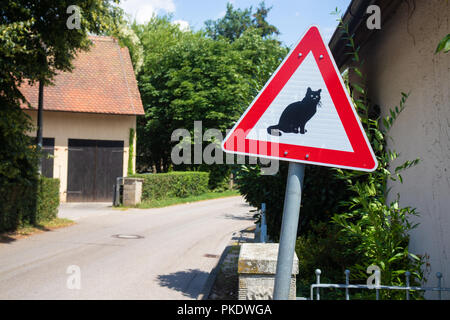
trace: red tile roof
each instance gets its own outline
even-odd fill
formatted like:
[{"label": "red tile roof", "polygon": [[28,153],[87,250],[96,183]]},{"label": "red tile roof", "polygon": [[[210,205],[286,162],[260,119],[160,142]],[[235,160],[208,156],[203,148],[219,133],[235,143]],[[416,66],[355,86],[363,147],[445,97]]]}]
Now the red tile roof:
[{"label": "red tile roof", "polygon": [[[89,51],[80,52],[74,60],[74,70],[70,72],[64,72],[55,76],[53,85],[44,87],[44,110],[95,113],[131,115],[143,115],[144,112],[129,53],[127,48],[121,48],[117,41],[111,37],[89,36],[93,43]],[[33,107],[38,108],[38,85],[30,86],[26,83],[21,85],[20,89],[22,93]]]}]

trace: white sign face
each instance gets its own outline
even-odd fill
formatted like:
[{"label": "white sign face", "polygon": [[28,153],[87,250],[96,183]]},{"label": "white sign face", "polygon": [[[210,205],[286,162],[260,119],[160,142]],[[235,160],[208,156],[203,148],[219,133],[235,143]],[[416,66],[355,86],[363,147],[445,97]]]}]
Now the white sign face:
[{"label": "white sign face", "polygon": [[[268,141],[293,145],[297,145],[336,150],[353,152],[353,149],[348,138],[321,74],[316,62],[311,51],[270,105],[250,132],[247,138],[262,141]],[[283,112],[290,104],[302,101],[306,96],[308,87],[313,91],[321,89],[319,102],[317,104],[315,113],[305,124],[305,134],[281,131],[281,136],[269,134],[267,130],[270,126],[278,124]],[[298,106],[300,112],[300,108],[307,107],[306,102]]]},{"label": "white sign face", "polygon": [[225,152],[319,165],[366,171],[374,171],[377,167],[377,160],[363,129],[357,113],[353,106],[330,50],[323,41],[317,26],[312,26],[290,52],[224,140],[221,147]]}]

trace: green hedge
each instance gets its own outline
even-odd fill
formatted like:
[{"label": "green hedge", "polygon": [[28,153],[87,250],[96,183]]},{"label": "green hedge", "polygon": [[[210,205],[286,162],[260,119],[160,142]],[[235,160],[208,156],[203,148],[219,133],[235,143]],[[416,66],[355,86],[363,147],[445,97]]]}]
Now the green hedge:
[{"label": "green hedge", "polygon": [[6,231],[10,231],[15,230],[22,220],[27,216],[27,212],[29,212],[29,204],[26,195],[29,192],[33,192],[31,186],[17,183],[2,183],[0,187],[0,232]]},{"label": "green hedge", "polygon": [[38,185],[37,200],[37,222],[51,220],[56,218],[58,213],[58,208],[60,203],[59,199],[59,195],[60,183],[59,179],[54,179],[42,177],[41,178]]},{"label": "green hedge", "polygon": [[[308,234],[312,230],[314,225],[321,221],[329,221],[334,214],[341,212],[339,204],[352,196],[352,193],[346,188],[342,187],[342,181],[337,178],[334,173],[334,169],[317,166],[306,166],[304,184],[302,195],[301,212],[297,231],[299,236]],[[237,187],[246,200],[249,204],[260,209],[262,203],[266,203],[266,212],[267,232],[272,241],[278,241],[280,234],[285,193],[288,170],[288,163],[283,161],[280,164],[279,171],[274,175],[261,175],[259,166],[245,166],[237,173],[236,178]]]},{"label": "green hedge", "polygon": [[14,231],[19,226],[25,224],[35,224],[56,218],[59,204],[59,179],[53,179],[42,177],[34,181],[22,181],[2,183],[0,187],[0,232],[7,231]]},{"label": "green hedge", "polygon": [[178,197],[186,197],[194,195],[199,195],[208,191],[209,173],[205,172],[190,171],[186,172],[175,172],[152,174],[141,174],[133,175],[133,177],[144,178],[142,194],[142,201]]}]

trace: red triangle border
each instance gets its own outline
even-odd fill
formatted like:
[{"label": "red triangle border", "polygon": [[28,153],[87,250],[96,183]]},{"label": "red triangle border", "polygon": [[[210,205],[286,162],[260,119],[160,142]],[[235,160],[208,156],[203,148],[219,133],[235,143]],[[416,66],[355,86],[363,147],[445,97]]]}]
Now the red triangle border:
[{"label": "red triangle border", "polygon": [[[271,158],[304,163],[367,171],[374,171],[377,167],[377,161],[360,122],[358,116],[344,87],[343,82],[336,65],[328,48],[325,44],[317,27],[312,25],[298,43],[281,64],[274,74],[230,132],[222,144],[222,148],[226,152]],[[270,142],[259,142],[248,139],[246,137],[294,73],[311,51],[321,73],[353,150],[353,152],[335,150]],[[243,132],[245,135],[245,143],[231,143],[241,137]],[[257,150],[250,150],[251,143],[257,144]],[[264,148],[260,147],[261,143],[267,144]]]}]

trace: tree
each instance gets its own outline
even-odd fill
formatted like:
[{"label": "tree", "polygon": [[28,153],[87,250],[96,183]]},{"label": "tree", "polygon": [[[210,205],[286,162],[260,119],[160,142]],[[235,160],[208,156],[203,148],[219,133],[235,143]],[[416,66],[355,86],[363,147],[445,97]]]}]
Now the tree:
[{"label": "tree", "polygon": [[279,30],[274,26],[269,24],[266,19],[269,12],[272,8],[272,7],[267,8],[265,7],[265,3],[264,1],[259,4],[259,6],[256,11],[257,12],[253,14],[254,19],[253,20],[253,24],[255,25],[256,29],[260,30],[261,34],[262,37],[266,37],[274,35],[279,35]]},{"label": "tree", "polygon": [[245,109],[284,57],[287,52],[277,41],[262,38],[258,31],[253,28],[247,30],[233,43],[222,37],[215,40],[207,36],[202,32],[182,31],[170,22],[170,17],[154,17],[147,25],[134,26],[144,48],[145,55],[143,68],[137,78],[146,114],[145,118],[138,123],[138,161],[141,167],[155,166],[158,171],[166,171],[171,164],[170,155],[174,143],[170,141],[172,132],[179,128],[184,128],[193,133],[194,121],[202,120],[204,129],[217,128],[224,134]]},{"label": "tree", "polygon": [[254,14],[252,7],[243,10],[239,9],[234,9],[232,3],[227,3],[227,8],[224,17],[216,20],[209,20],[205,22],[206,34],[213,39],[216,40],[222,37],[227,39],[230,41],[234,41],[244,34],[244,32],[250,28],[255,28],[261,36],[265,38],[279,34],[279,30],[274,26],[269,24],[266,19],[271,8],[265,8],[265,3],[263,0],[259,5]]},{"label": "tree", "polygon": [[232,3],[227,3],[227,8],[224,17],[215,21],[211,20],[206,21],[205,24],[207,34],[213,39],[216,40],[220,37],[223,37],[233,41],[240,37],[245,30],[252,26],[251,13],[251,8],[242,10],[240,9],[234,9]]},{"label": "tree", "polygon": [[[121,16],[121,9],[111,4],[119,1],[93,0],[89,1],[55,0],[40,1],[36,3],[24,0],[8,0],[0,6],[0,14],[2,21],[0,28],[0,82],[3,96],[23,98],[18,89],[19,85],[26,80],[32,83],[43,78],[48,84],[57,71],[69,71],[73,68],[71,62],[75,56],[77,50],[85,50],[89,48],[90,42],[87,37],[88,33],[102,34],[108,32],[114,32],[117,22]],[[81,19],[80,28],[68,29],[67,24],[68,17],[67,8],[72,5],[77,5],[81,10]]]},{"label": "tree", "polygon": [[[170,144],[170,135],[166,134],[167,127],[171,125],[170,119],[164,111],[167,106],[167,100],[165,88],[165,84],[168,79],[169,57],[170,52],[174,53],[170,57],[177,55],[173,51],[175,46],[180,43],[184,42],[183,38],[192,37],[192,32],[184,32],[176,25],[171,23],[171,16],[153,16],[147,24],[139,24],[133,23],[131,27],[139,39],[140,45],[144,54],[142,59],[143,63],[140,71],[137,76],[141,96],[146,114],[137,120],[137,138],[139,142],[137,146],[137,166],[144,170],[154,167],[158,172],[167,168],[169,164],[170,151],[168,147]],[[176,62],[179,58],[175,57]]]}]

